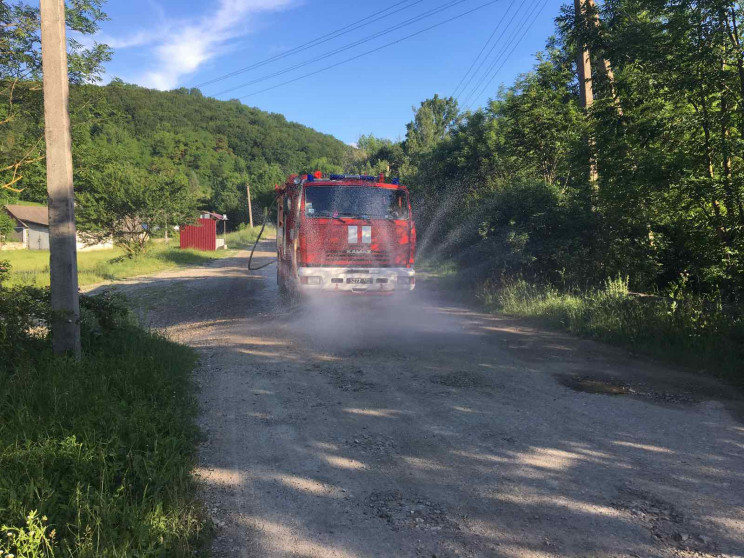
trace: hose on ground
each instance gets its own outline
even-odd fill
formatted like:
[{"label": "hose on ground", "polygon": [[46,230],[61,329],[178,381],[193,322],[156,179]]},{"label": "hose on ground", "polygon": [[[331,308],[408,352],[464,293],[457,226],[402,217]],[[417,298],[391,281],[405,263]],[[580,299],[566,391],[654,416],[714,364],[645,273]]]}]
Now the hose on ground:
[{"label": "hose on ground", "polygon": [[248,265],[248,269],[251,271],[255,271],[260,270],[276,262],[276,260],[273,260],[267,263],[257,267],[252,267],[252,261],[256,247],[260,240],[264,232],[266,225],[268,221],[268,214],[269,210],[275,205],[278,199],[278,195],[269,207],[264,209],[264,214],[263,223],[258,235],[251,250]]}]

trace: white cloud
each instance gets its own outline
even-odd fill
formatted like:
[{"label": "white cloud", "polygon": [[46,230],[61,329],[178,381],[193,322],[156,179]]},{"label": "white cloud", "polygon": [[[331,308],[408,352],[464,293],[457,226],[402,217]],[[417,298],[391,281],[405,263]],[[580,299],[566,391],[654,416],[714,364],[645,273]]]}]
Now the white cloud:
[{"label": "white cloud", "polygon": [[219,0],[214,11],[195,20],[178,22],[165,21],[155,30],[143,30],[125,37],[113,38],[102,38],[100,41],[120,49],[151,46],[153,63],[137,77],[133,81],[144,86],[160,89],[171,89],[179,85],[183,76],[191,74],[206,62],[222,53],[230,40],[245,34],[248,30],[247,26],[250,16],[263,12],[274,11],[287,7],[294,0]]}]

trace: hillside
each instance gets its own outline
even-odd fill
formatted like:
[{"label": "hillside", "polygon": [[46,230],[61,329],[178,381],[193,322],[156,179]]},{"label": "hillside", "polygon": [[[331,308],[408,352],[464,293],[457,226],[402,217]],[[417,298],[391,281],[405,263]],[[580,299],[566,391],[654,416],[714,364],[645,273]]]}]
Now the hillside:
[{"label": "hillside", "polygon": [[[274,183],[283,180],[289,173],[319,168],[326,170],[341,169],[349,158],[352,148],[331,136],[287,120],[282,116],[246,106],[237,101],[220,101],[205,97],[197,89],[185,89],[163,92],[115,81],[107,86],[86,85],[73,87],[71,94],[71,111],[76,190],[82,191],[111,164],[130,166],[156,173],[167,171],[186,175],[192,192],[198,196],[200,205],[228,215],[234,224],[246,219],[245,184],[250,181],[255,199],[260,206],[269,202]],[[20,198],[27,201],[46,201],[46,190],[43,160],[25,169]],[[27,137],[32,129],[41,136],[40,122],[27,122],[15,128]],[[21,98],[28,103],[40,102],[39,96],[28,90]]]}]

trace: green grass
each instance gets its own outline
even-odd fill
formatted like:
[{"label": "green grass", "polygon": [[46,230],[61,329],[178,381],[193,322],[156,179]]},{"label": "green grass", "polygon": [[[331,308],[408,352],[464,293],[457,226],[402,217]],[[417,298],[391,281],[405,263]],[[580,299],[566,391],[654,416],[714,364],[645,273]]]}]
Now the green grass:
[{"label": "green grass", "polygon": [[[131,259],[126,257],[123,250],[118,249],[78,252],[78,278],[80,286],[123,279],[130,277],[150,274],[177,267],[202,265],[212,260],[230,255],[230,251],[220,250],[213,252],[202,252],[194,250],[180,250],[177,246],[177,241],[171,241],[170,248],[161,243],[153,243],[146,253]],[[18,250],[0,253],[0,260],[8,260],[12,267],[7,286],[29,285],[42,287],[49,285],[49,251]]]},{"label": "green grass", "polygon": [[541,323],[582,336],[601,340],[664,360],[723,377],[737,383],[744,383],[744,318],[740,309],[726,308],[694,297],[678,300],[633,295],[628,292],[627,282],[622,280],[608,280],[604,288],[585,291],[562,292],[550,286],[529,284],[521,279],[496,287],[488,284],[482,291],[482,297],[487,307],[509,314],[537,319]]},{"label": "green grass", "polygon": [[209,537],[208,523],[196,499],[192,476],[199,433],[194,423],[197,407],[191,373],[197,359],[194,351],[126,323],[105,327],[91,326],[90,310],[86,318],[86,351],[81,361],[51,356],[47,341],[28,342],[29,346],[7,366],[10,356],[0,356],[0,555],[82,557],[107,556],[191,556],[202,551]]},{"label": "green grass", "polygon": [[[227,235],[227,244],[229,249],[250,249],[253,245],[262,227],[256,225],[253,229],[247,228],[229,233]],[[274,238],[276,233],[275,227],[268,223],[261,239]]]}]

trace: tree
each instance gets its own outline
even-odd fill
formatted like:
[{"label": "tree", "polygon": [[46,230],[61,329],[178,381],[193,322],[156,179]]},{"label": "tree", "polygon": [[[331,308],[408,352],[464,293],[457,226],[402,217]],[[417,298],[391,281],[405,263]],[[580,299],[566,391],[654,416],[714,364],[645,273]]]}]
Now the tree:
[{"label": "tree", "polygon": [[432,98],[423,101],[418,109],[414,109],[414,120],[406,126],[407,130],[405,144],[406,152],[410,155],[416,155],[431,149],[462,121],[463,117],[458,108],[457,100],[452,97],[443,98],[436,95]]},{"label": "tree", "polygon": [[11,217],[0,207],[0,245],[4,244],[8,238],[13,232],[15,228],[15,223]]},{"label": "tree", "polygon": [[[0,2],[0,131],[4,135],[0,151],[0,188],[19,193],[23,188],[24,170],[42,161],[44,152],[42,118],[40,21],[39,7],[20,1],[13,3]],[[110,59],[111,51],[106,45],[95,43],[88,48],[72,38],[68,42],[68,68],[71,84],[98,81],[104,63]],[[98,29],[99,23],[107,17],[101,9],[102,0],[76,0],[67,7],[66,18],[69,29],[84,35],[93,35]]]},{"label": "tree", "polygon": [[196,204],[189,192],[188,178],[172,169],[162,169],[158,172],[149,172],[134,166],[116,163],[108,165],[88,183],[83,191],[78,194],[78,224],[81,231],[92,240],[99,242],[108,240],[125,249],[130,258],[146,250],[147,243],[153,231],[167,224],[186,224],[196,217]]}]

